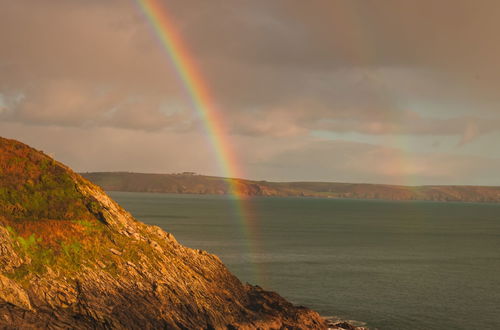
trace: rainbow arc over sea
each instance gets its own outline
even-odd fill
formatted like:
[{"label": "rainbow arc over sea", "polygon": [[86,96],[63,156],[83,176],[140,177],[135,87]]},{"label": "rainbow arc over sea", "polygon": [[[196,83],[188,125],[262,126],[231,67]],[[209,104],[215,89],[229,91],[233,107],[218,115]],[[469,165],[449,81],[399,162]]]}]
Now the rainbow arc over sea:
[{"label": "rainbow arc over sea", "polygon": [[[188,94],[194,108],[201,118],[221,169],[227,179],[230,194],[233,198],[235,205],[236,215],[242,227],[243,232],[247,238],[247,245],[250,255],[255,255],[259,253],[257,243],[257,221],[244,191],[236,178],[242,178],[243,176],[231,144],[224,120],[214,101],[207,83],[197,67],[193,57],[190,53],[169,14],[166,5],[166,1],[156,0],[135,0],[149,22],[163,49],[168,56]],[[255,265],[252,277],[262,285],[265,280],[264,271]]]}]

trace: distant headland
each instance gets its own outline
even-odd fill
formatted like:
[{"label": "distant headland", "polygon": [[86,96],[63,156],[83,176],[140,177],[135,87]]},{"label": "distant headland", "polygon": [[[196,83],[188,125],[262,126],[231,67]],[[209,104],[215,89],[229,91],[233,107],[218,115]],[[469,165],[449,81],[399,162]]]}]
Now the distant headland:
[{"label": "distant headland", "polygon": [[500,187],[488,186],[446,186],[442,185],[412,186],[356,183],[316,182],[275,182],[228,178],[200,175],[193,172],[187,172],[172,174],[155,174],[124,172],[93,172],[80,174],[84,177],[108,191],[145,192],[182,194],[207,194],[224,195],[230,192],[230,182],[238,187],[238,191],[247,196],[313,197],[355,199],[372,199],[402,201],[412,201],[485,202],[500,202]]}]

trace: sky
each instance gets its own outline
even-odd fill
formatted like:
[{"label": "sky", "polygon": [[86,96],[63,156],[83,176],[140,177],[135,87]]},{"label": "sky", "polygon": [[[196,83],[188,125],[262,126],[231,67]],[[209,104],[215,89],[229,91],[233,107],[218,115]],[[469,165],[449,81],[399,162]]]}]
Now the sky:
[{"label": "sky", "polygon": [[[224,122],[240,168],[245,178],[281,181],[320,181],[380,183],[414,185],[429,184],[500,185],[500,36],[500,2],[485,0],[313,0],[168,0],[163,3],[212,94]],[[17,139],[43,151],[79,171],[128,171],[162,173],[190,171],[212,175],[223,175],[199,114],[192,108],[191,101],[175,69],[135,0],[0,0],[0,136]]]}]

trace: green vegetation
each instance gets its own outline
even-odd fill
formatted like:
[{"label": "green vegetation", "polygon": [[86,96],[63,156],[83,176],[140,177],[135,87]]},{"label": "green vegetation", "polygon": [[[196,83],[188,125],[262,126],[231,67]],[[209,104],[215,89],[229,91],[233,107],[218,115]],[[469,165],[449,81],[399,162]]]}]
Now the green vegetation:
[{"label": "green vegetation", "polygon": [[21,184],[0,187],[0,199],[2,202],[0,211],[8,216],[8,211],[15,211],[9,215],[18,218],[26,218],[37,219],[41,218],[52,219],[63,219],[88,217],[89,211],[82,202],[82,195],[76,190],[74,182],[69,175],[65,173],[57,174],[44,174],[37,177],[37,181],[29,180]]},{"label": "green vegetation", "polygon": [[[116,264],[125,261],[129,261],[135,264],[140,262],[141,255],[146,255],[153,260],[155,256],[153,250],[147,242],[137,241],[131,242],[128,237],[114,234],[110,228],[97,220],[15,220],[5,226],[10,234],[16,251],[26,262],[11,273],[5,275],[25,286],[29,283],[29,279],[36,275],[40,276],[46,273],[48,268],[56,271],[58,275],[70,278],[76,274],[85,265],[94,265],[99,261],[103,270],[114,276],[118,274],[119,269]],[[113,254],[112,249],[120,252],[120,256]]]},{"label": "green vegetation", "polygon": [[36,247],[38,243],[42,241],[42,239],[40,238],[36,238],[36,235],[33,233],[26,239],[20,236],[17,237],[17,241],[19,242],[22,249],[26,252],[26,251],[30,251],[33,247]]},{"label": "green vegetation", "polygon": [[[93,260],[97,257],[91,247],[98,246],[99,235],[95,235],[92,231],[96,230],[100,233],[96,228],[103,225],[97,222],[93,223],[85,220],[71,222],[69,221],[58,221],[42,220],[38,221],[26,220],[13,222],[6,227],[10,234],[13,240],[16,251],[23,259],[28,261],[11,273],[5,275],[22,282],[34,275],[42,275],[47,271],[47,267],[58,269],[64,274],[73,272],[81,268],[83,261],[90,258]],[[34,232],[41,233],[38,235]]]},{"label": "green vegetation", "polygon": [[49,157],[33,149],[14,141],[1,139],[0,144],[0,214],[10,219],[55,219],[59,220],[68,219],[94,219],[94,212],[98,212],[98,206],[90,201],[86,201],[76,187],[72,173]]},{"label": "green vegetation", "polygon": [[66,242],[61,243],[61,247],[65,257],[69,260],[72,262],[70,263],[77,265],[81,263],[81,251],[82,247],[81,243],[75,241],[71,243],[64,243]]},{"label": "green vegetation", "polygon": [[75,223],[83,227],[85,230],[87,234],[92,233],[93,231],[102,229],[94,222],[86,220],[73,220],[73,223]]},{"label": "green vegetation", "polygon": [[39,237],[32,233],[27,237],[20,236],[11,226],[6,226],[13,240],[17,243],[15,246],[19,254],[25,258],[28,257],[31,263],[25,263],[10,274],[5,274],[13,279],[21,280],[30,274],[39,275],[45,273],[46,267],[54,263],[55,258],[53,250],[45,247],[41,244],[43,240]]},{"label": "green vegetation", "polygon": [[6,275],[22,285],[28,285],[34,276],[44,276],[50,268],[52,276],[58,276],[70,279],[76,277],[83,267],[100,267],[105,271],[115,276],[124,269],[118,265],[128,262],[138,264],[145,255],[150,261],[155,259],[154,249],[145,241],[136,241],[117,233],[101,221],[103,208],[102,204],[92,197],[86,197],[79,191],[87,184],[80,177],[46,155],[18,142],[0,138],[0,225],[7,229],[16,254],[22,259],[22,264]]}]

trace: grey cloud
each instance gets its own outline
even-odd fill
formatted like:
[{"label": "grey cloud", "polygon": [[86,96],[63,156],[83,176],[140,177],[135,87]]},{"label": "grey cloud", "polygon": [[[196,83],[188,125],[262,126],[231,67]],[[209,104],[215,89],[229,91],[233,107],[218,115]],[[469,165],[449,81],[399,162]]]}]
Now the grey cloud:
[{"label": "grey cloud", "polygon": [[[177,0],[163,2],[195,62],[200,69],[230,132],[230,139],[242,153],[241,159],[251,170],[265,178],[286,176],[306,178],[314,164],[299,157],[324,163],[323,176],[352,168],[366,181],[397,180],[379,170],[371,174],[346,161],[372,162],[376,157],[396,159],[390,146],[362,147],[355,142],[326,145],[311,140],[311,132],[322,129],[336,133],[353,132],[369,135],[411,135],[436,138],[437,144],[443,136],[455,136],[462,145],[479,143],[477,138],[500,131],[500,73],[500,47],[496,41],[500,23],[500,3],[493,1],[446,0],[440,1],[374,0],[258,0]],[[161,164],[173,172],[204,159],[184,150],[186,144],[204,151],[204,156],[208,157],[210,146],[205,144],[200,121],[171,63],[134,1],[30,0],[0,1],[0,114],[1,134],[27,139],[54,149],[73,165],[82,169],[117,169],[125,160],[117,156],[95,166],[58,145],[59,134],[71,135],[70,141],[81,148],[84,143],[77,138],[83,131],[100,137],[102,146],[91,150],[94,157],[108,157],[105,149],[141,148],[141,143],[161,148],[155,137],[167,144],[165,155],[148,156],[148,150],[134,151],[139,158]],[[461,173],[483,183],[484,177],[471,175],[471,169],[484,169],[479,163],[496,164],[484,151],[485,159],[460,159],[449,156],[429,156],[440,170],[418,159],[429,155],[408,156],[408,161],[428,170],[413,173],[428,180],[459,181],[459,176],[449,177],[446,171]],[[169,166],[168,152],[179,155],[178,166]],[[198,171],[215,171],[205,164]],[[162,169],[143,165],[143,171]],[[324,158],[329,151],[338,157]],[[134,163],[134,169],[140,170],[142,165]],[[483,173],[493,173],[490,167]]]},{"label": "grey cloud", "polygon": [[32,125],[23,123],[0,122],[0,135],[12,138],[14,137],[44,152],[69,165],[77,171],[129,171],[159,173],[167,173],[187,171],[192,171],[214,175],[219,174],[217,161],[204,134],[195,132],[145,131],[127,129],[112,127],[73,127]]},{"label": "grey cloud", "polygon": [[493,185],[498,184],[494,174],[500,164],[500,160],[494,158],[461,156],[450,154],[422,153],[409,153],[393,148],[339,140],[337,141],[314,141],[295,149],[283,151],[272,156],[264,163],[256,164],[252,172],[254,178],[265,178],[265,174],[274,171],[276,180],[293,181],[307,180],[315,181],[358,182],[412,185],[439,184],[455,184],[459,181],[463,184],[474,184]]},{"label": "grey cloud", "polygon": [[171,113],[161,112],[163,97],[159,95],[136,96],[95,83],[87,84],[77,81],[65,80],[47,81],[41,86],[26,90],[17,97],[10,97],[6,102],[5,110],[0,113],[0,119],[7,121],[28,123],[34,125],[52,125],[81,127],[104,126],[148,130],[152,130],[168,128],[181,129],[189,126],[192,119],[188,111]]},{"label": "grey cloud", "polygon": [[189,114],[168,116],[161,112],[160,105],[165,100],[182,94],[182,89],[164,54],[158,48],[156,42],[146,23],[133,3],[118,1],[62,1],[54,0],[43,2],[21,0],[14,2],[2,2],[0,13],[0,39],[2,43],[2,53],[0,59],[0,92],[7,101],[0,119],[45,125],[78,126],[101,125],[145,129],[175,128],[189,120]]},{"label": "grey cloud", "polygon": [[[284,104],[314,100],[319,107],[327,107],[334,117],[345,112],[356,122],[360,110],[368,113],[414,110],[406,104],[418,99],[441,104],[444,112],[455,102],[466,104],[475,110],[495,113],[499,81],[491,74],[499,54],[491,39],[491,28],[498,22],[492,19],[499,6],[494,2],[486,1],[473,10],[467,1],[416,2],[402,1],[368,1],[346,0],[305,2],[301,1],[231,1],[215,0],[210,2],[196,1],[170,1],[166,6],[191,50],[218,102],[227,116],[253,109],[269,112],[282,108]],[[108,85],[120,92],[114,101],[115,106],[130,95],[161,95],[189,106],[182,87],[172,67],[137,7],[133,3],[112,0],[104,1],[20,1],[2,3],[0,36],[3,46],[0,87],[4,93],[41,93],[52,80],[67,80],[91,87],[96,84]],[[403,68],[404,74],[388,76],[385,72]],[[432,68],[432,75],[423,76],[418,73],[425,67]],[[439,93],[428,87],[440,79]],[[311,108],[312,113],[324,113]],[[474,77],[469,70],[475,68]],[[488,54],[480,57],[479,51]],[[379,75],[387,82],[381,83]]]}]

